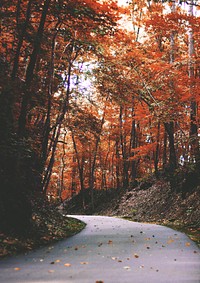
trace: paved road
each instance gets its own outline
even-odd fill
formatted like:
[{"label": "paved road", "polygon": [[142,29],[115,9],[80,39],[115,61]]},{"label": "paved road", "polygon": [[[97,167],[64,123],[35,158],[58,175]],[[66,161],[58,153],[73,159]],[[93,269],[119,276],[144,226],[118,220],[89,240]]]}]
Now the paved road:
[{"label": "paved road", "polygon": [[75,216],[87,223],[86,228],[80,233],[66,240],[59,242],[52,246],[43,248],[27,254],[9,258],[0,261],[0,282],[3,283],[72,283],[141,283],[200,283],[200,251],[198,247],[183,234],[175,231],[171,229],[156,225],[136,223],[116,218],[96,216]]}]

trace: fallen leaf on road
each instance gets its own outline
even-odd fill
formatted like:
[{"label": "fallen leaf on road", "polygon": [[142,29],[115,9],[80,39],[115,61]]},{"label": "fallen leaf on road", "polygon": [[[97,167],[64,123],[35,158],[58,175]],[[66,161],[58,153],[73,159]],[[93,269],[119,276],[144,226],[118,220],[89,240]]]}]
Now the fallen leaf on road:
[{"label": "fallen leaf on road", "polygon": [[130,266],[124,266],[123,268],[127,270],[130,270]]},{"label": "fallen leaf on road", "polygon": [[56,271],[54,270],[48,270],[49,273],[54,273]]},{"label": "fallen leaf on road", "polygon": [[167,244],[170,244],[174,242],[174,241],[175,240],[171,239],[167,241]]},{"label": "fallen leaf on road", "polygon": [[69,267],[72,265],[69,263],[65,263],[64,266]]},{"label": "fallen leaf on road", "polygon": [[114,241],[110,240],[109,239],[108,244],[112,244],[113,242]]},{"label": "fallen leaf on road", "polygon": [[152,240],[149,238],[145,238],[146,241]]},{"label": "fallen leaf on road", "polygon": [[55,263],[59,263],[61,261],[59,259],[55,261]]},{"label": "fallen leaf on road", "polygon": [[186,242],[185,245],[187,247],[189,247],[191,244],[188,242]]},{"label": "fallen leaf on road", "polygon": [[88,264],[88,262],[80,262],[80,264],[84,265]]},{"label": "fallen leaf on road", "polygon": [[138,254],[134,254],[135,259],[136,258],[139,258],[139,255]]},{"label": "fallen leaf on road", "polygon": [[17,271],[21,270],[21,268],[17,267],[15,267],[14,270]]},{"label": "fallen leaf on road", "polygon": [[96,283],[104,283],[104,281],[100,281],[102,280],[98,281],[100,280],[96,281]]}]

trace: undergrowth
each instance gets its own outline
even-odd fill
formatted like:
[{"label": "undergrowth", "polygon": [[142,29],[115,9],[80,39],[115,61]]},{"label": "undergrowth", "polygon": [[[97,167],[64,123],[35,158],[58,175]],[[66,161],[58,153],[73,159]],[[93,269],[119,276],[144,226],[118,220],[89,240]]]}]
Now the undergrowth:
[{"label": "undergrowth", "polygon": [[73,235],[81,231],[85,227],[85,223],[76,219],[62,215],[57,209],[56,207],[43,202],[39,199],[35,204],[33,208],[32,223],[31,227],[25,234],[21,235],[15,234],[12,232],[0,232],[0,258],[11,255],[15,255],[20,253],[24,253],[37,248],[43,246],[50,244]]}]

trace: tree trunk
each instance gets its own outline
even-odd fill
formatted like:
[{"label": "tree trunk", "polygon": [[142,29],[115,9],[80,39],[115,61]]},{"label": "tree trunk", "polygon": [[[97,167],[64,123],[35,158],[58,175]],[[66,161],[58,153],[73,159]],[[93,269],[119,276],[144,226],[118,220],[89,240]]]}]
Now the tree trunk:
[{"label": "tree trunk", "polygon": [[166,128],[164,132],[163,143],[163,155],[162,164],[163,162],[162,166],[164,170],[165,170],[167,163],[167,135]]},{"label": "tree trunk", "polygon": [[71,76],[72,63],[70,62],[68,67],[67,86],[66,94],[63,102],[61,111],[57,119],[55,129],[55,138],[52,142],[52,146],[50,150],[51,151],[51,155],[50,159],[45,175],[43,179],[42,189],[44,193],[46,193],[50,179],[53,166],[54,162],[54,158],[57,146],[58,141],[60,134],[63,120],[68,109],[69,103],[70,84]]},{"label": "tree trunk", "polygon": [[[59,30],[58,28],[59,24],[59,22],[58,22],[55,27],[55,33],[52,40],[51,49],[51,59],[49,69],[49,76],[48,95],[47,110],[46,117],[44,125],[43,135],[42,140],[42,154],[41,152],[42,163],[43,165],[46,163],[48,155],[48,147],[50,128],[50,121],[51,107],[52,101],[51,103],[52,97],[52,88],[54,72],[54,65],[55,47],[56,37]],[[53,138],[54,140],[54,136],[53,134]]]},{"label": "tree trunk", "polygon": [[[76,193],[76,168],[74,165],[72,169],[71,182],[71,196],[73,197]],[[74,152],[73,155],[73,163],[74,163],[78,160],[76,159],[76,155]]]},{"label": "tree trunk", "polygon": [[120,161],[119,146],[119,142],[120,141],[116,140],[115,149],[116,147],[116,186],[118,191],[120,188],[121,183],[120,182],[120,164],[119,166]]},{"label": "tree trunk", "polygon": [[159,155],[160,139],[160,122],[159,120],[157,130],[156,145],[156,150],[154,154],[154,165],[155,173],[157,176],[158,172],[158,169]]},{"label": "tree trunk", "polygon": [[[175,147],[174,140],[174,121],[169,122],[165,123],[164,122],[165,129],[168,135],[169,143],[169,167],[170,173],[173,173],[174,171],[177,167],[177,160]],[[170,64],[173,64],[174,60],[174,48],[175,44],[174,39],[174,31],[171,31],[170,42]],[[171,13],[174,13],[175,11],[175,1],[173,1],[171,7]],[[172,90],[173,93],[174,91],[174,86],[173,81],[170,81],[170,85]]]},{"label": "tree trunk", "polygon": [[[97,138],[96,139],[94,152],[93,159],[93,161],[91,156],[91,158],[90,181],[91,198],[92,211],[93,209],[94,211],[94,176],[96,164],[97,156],[98,149],[100,141],[102,129],[105,121],[105,117],[106,103],[105,105],[103,115],[101,120],[100,131],[98,134]],[[108,98],[108,96],[107,95],[106,102]]]},{"label": "tree trunk", "polygon": [[129,178],[128,174],[129,164],[127,158],[127,146],[125,133],[123,133],[123,108],[124,107],[120,106],[119,122],[120,128],[120,139],[122,151],[123,163],[123,177],[122,175],[123,181],[123,188],[124,190],[128,189],[129,183]]},{"label": "tree trunk", "polygon": [[82,200],[82,206],[84,210],[86,206],[85,201],[85,195],[84,178],[84,161],[83,157],[81,162],[81,158],[80,158],[76,143],[75,137],[73,131],[73,130],[71,127],[70,130],[72,135],[72,139],[75,153],[77,162],[78,164],[78,168],[80,184],[80,192]]},{"label": "tree trunk", "polygon": [[38,30],[35,38],[33,50],[31,55],[29,64],[27,68],[26,75],[25,84],[26,86],[24,90],[24,95],[22,99],[21,110],[18,123],[19,123],[19,130],[18,128],[19,137],[21,137],[25,136],[26,119],[27,113],[28,104],[30,100],[31,96],[30,86],[33,79],[33,75],[36,64],[37,59],[40,49],[43,36],[44,28],[45,23],[47,14],[51,0],[46,0],[44,4],[42,13]]},{"label": "tree trunk", "polygon": [[[137,147],[137,131],[135,117],[134,103],[134,99],[133,98],[132,113],[132,124],[131,131],[130,148],[130,157],[133,157],[135,152],[131,151]],[[137,161],[135,160],[133,160],[130,162],[131,166],[131,184],[133,185],[137,176]]]},{"label": "tree trunk", "polygon": [[164,126],[166,131],[168,135],[169,143],[169,167],[170,173],[173,173],[174,171],[177,167],[177,160],[175,147],[174,138],[174,123],[172,122],[168,122],[170,123],[164,123]]},{"label": "tree trunk", "polygon": [[[29,0],[27,7],[26,16],[26,18],[22,28],[21,34],[19,34],[19,38],[16,51],[14,60],[13,69],[11,74],[11,78],[14,79],[15,79],[16,75],[17,75],[19,60],[20,53],[23,42],[25,36],[29,21],[31,14],[31,7],[33,0]],[[20,1],[18,1],[17,10],[17,14],[19,14],[20,5]]]},{"label": "tree trunk", "polygon": [[[199,140],[198,135],[197,116],[197,103],[194,97],[193,90],[192,91],[193,83],[190,83],[191,102],[190,105],[190,133],[191,159],[192,162],[199,162]],[[189,59],[188,70],[189,78],[191,78],[191,79],[195,77],[194,71],[194,67],[193,58],[195,54],[194,44],[194,40],[193,31],[192,27],[189,27],[188,36],[188,55]],[[191,0],[187,2],[189,6],[188,9],[188,15],[192,17],[194,14],[193,10],[194,2],[195,1]]]}]

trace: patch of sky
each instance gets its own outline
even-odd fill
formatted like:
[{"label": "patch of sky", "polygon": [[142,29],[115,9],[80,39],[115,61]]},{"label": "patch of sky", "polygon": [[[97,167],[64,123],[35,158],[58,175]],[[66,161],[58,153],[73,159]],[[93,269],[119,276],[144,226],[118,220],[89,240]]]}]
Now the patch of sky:
[{"label": "patch of sky", "polygon": [[[91,61],[89,62],[75,62],[72,68],[72,73],[70,77],[70,81],[69,83],[68,78],[67,71],[62,72],[60,76],[62,81],[62,86],[63,88],[63,85],[66,90],[70,85],[70,94],[71,98],[76,98],[81,95],[81,96],[86,98],[91,99],[91,94],[94,90],[94,83],[95,79],[93,73],[93,71],[96,66],[96,62],[95,61]],[[57,97],[62,93],[59,91],[55,93],[56,98]]]}]

